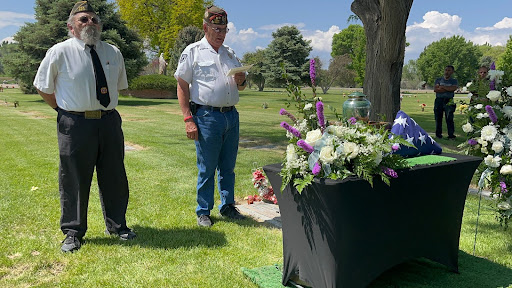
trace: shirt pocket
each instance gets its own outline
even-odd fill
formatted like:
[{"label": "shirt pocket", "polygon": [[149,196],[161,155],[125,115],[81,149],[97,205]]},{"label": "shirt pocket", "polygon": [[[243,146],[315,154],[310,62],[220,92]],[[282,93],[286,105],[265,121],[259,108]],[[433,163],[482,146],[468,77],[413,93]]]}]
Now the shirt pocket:
[{"label": "shirt pocket", "polygon": [[195,78],[196,76],[198,80],[208,82],[212,82],[216,80],[217,70],[217,68],[214,61],[204,61],[200,62],[196,62],[196,64],[194,68],[194,72]]}]

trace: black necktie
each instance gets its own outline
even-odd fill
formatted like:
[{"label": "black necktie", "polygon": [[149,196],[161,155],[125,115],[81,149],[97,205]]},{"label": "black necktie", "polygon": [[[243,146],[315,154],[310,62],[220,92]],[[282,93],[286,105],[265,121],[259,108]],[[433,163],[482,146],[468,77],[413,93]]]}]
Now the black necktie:
[{"label": "black necktie", "polygon": [[108,91],[108,87],[104,71],[97,53],[94,49],[94,45],[87,45],[90,49],[91,56],[93,64],[95,74],[97,99],[99,100],[100,104],[107,108],[110,102],[109,92]]}]

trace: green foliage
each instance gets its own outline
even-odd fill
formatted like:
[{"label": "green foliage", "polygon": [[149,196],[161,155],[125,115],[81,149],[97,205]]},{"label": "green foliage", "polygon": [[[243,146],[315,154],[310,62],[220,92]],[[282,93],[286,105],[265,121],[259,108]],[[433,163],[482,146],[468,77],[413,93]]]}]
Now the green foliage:
[{"label": "green foliage", "polygon": [[482,54],[476,46],[470,41],[466,41],[464,37],[460,36],[455,36],[448,38],[443,38],[428,45],[420,55],[417,61],[417,67],[423,78],[423,80],[433,86],[435,80],[443,75],[444,69],[447,65],[453,65],[455,68],[455,73],[452,77],[456,78],[461,86],[470,81],[475,76],[475,72],[479,66],[479,60]]},{"label": "green foliage", "polygon": [[168,70],[174,72],[178,66],[178,62],[183,51],[188,45],[198,41],[202,39],[204,35],[204,31],[196,26],[188,26],[179,31],[179,32],[174,45],[171,49],[169,53],[169,65]]},{"label": "green foliage", "polygon": [[244,65],[254,65],[249,72],[247,79],[250,85],[254,84],[258,87],[258,91],[263,91],[264,87],[265,87],[264,66],[266,62],[265,54],[265,50],[259,49],[255,52],[249,52],[244,55],[241,61]]},{"label": "green foliage", "polygon": [[169,60],[170,54],[180,31],[185,27],[192,26],[202,29],[202,21],[205,9],[209,5],[213,4],[213,1],[207,0],[176,0],[172,1],[164,0],[116,0],[123,18],[129,26],[137,30],[143,38],[147,39],[151,48],[158,51],[158,54],[163,53],[166,60]]},{"label": "green foliage", "polygon": [[505,86],[511,86],[512,84],[512,36],[510,36],[508,41],[507,42],[506,47],[504,52],[501,56],[497,64],[497,68],[504,71],[503,84]]},{"label": "green foliage", "polygon": [[356,74],[355,82],[362,87],[365,76],[366,54],[366,37],[364,29],[361,25],[353,24],[333,36],[331,57],[342,55],[348,55],[352,61],[349,66]]},{"label": "green foliage", "polygon": [[[7,74],[16,78],[20,81],[20,87],[26,93],[37,93],[32,83],[40,63],[44,57],[47,50],[55,44],[68,38],[68,30],[66,23],[71,9],[76,1],[72,0],[37,0],[35,8],[37,22],[24,24],[14,36],[14,40],[18,42],[13,50],[2,59]],[[147,62],[142,49],[142,41],[133,30],[129,30],[114,9],[116,5],[105,0],[89,0],[103,22],[102,40],[117,46],[121,51],[125,60],[128,79],[135,78]]]},{"label": "green foliage", "polygon": [[157,74],[152,74],[150,75],[143,75],[136,78],[131,81],[129,87],[130,90],[142,90],[147,89],[166,90],[175,91],[177,88],[177,82],[175,78],[169,76]]},{"label": "green foliage", "polygon": [[310,40],[305,40],[299,30],[294,26],[284,26],[272,33],[273,38],[274,38],[265,51],[265,60],[264,67],[265,71],[263,74],[268,84],[273,87],[283,87],[286,83],[282,76],[283,71],[283,67],[287,74],[290,82],[296,84],[303,82],[303,65],[307,63],[309,54],[312,49]]},{"label": "green foliage", "polygon": [[477,46],[479,50],[482,54],[482,56],[479,61],[479,65],[482,66],[490,67],[491,63],[494,62],[498,63],[501,57],[505,51],[505,47],[503,46],[492,46],[489,44],[484,44],[482,45],[477,45]]},{"label": "green foliage", "polygon": [[415,60],[409,60],[409,62],[405,65],[404,66],[402,70],[402,79],[401,88],[410,89],[419,89],[420,87],[424,82],[422,81],[422,77],[417,65],[417,61]]}]

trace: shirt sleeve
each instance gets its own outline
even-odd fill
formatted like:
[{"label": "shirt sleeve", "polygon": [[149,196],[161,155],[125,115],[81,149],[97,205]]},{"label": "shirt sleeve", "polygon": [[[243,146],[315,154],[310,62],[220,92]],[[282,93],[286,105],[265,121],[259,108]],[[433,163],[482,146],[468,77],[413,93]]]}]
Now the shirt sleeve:
[{"label": "shirt sleeve", "polygon": [[54,50],[50,48],[47,52],[45,57],[42,61],[35,76],[33,84],[37,89],[47,94],[53,94],[55,91],[55,79],[58,71],[56,63],[56,54]]},{"label": "shirt sleeve", "polygon": [[193,59],[191,51],[191,49],[185,49],[181,55],[180,58],[177,69],[174,74],[174,76],[178,81],[178,77],[184,80],[188,83],[190,84],[192,81],[193,72],[192,67]]},{"label": "shirt sleeve", "polygon": [[123,90],[128,88],[128,84],[125,65],[124,59],[120,51],[119,54],[119,58],[120,68],[117,86],[118,91]]}]

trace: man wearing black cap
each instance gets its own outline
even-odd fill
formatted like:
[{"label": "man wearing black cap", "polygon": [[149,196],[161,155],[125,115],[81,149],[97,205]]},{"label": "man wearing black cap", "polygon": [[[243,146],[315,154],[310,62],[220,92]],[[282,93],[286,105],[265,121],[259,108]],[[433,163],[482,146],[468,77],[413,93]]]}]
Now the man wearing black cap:
[{"label": "man wearing black cap", "polygon": [[80,1],[74,5],[67,22],[70,39],[55,45],[49,49],[39,68],[34,81],[34,85],[46,103],[58,112],[57,121],[58,139],[60,159],[59,172],[59,185],[61,208],[61,216],[60,223],[62,232],[66,235],[61,248],[62,252],[72,252],[80,249],[87,229],[87,212],[90,189],[94,169],[96,169],[101,204],[108,234],[116,235],[123,240],[132,239],[137,235],[127,227],[125,217],[129,195],[128,184],[124,164],[124,138],[121,126],[121,117],[115,109],[118,103],[118,91],[128,87],[123,56],[117,48],[100,40],[101,30],[101,23],[92,6],[86,1]]},{"label": "man wearing black cap", "polygon": [[223,44],[228,28],[227,14],[222,8],[211,6],[204,11],[203,28],[205,35],[203,39],[186,47],[182,54],[176,71],[174,75],[178,82],[177,92],[180,105],[184,118],[187,137],[195,141],[198,167],[197,196],[198,205],[196,209],[197,221],[199,226],[209,227],[214,224],[209,214],[214,204],[215,176],[216,172],[221,203],[219,209],[222,216],[232,219],[245,219],[234,206],[235,165],[239,141],[239,116],[235,106],[239,100],[238,91],[246,88],[245,72],[240,72],[231,76],[227,76],[229,69],[242,66],[233,50]]}]

